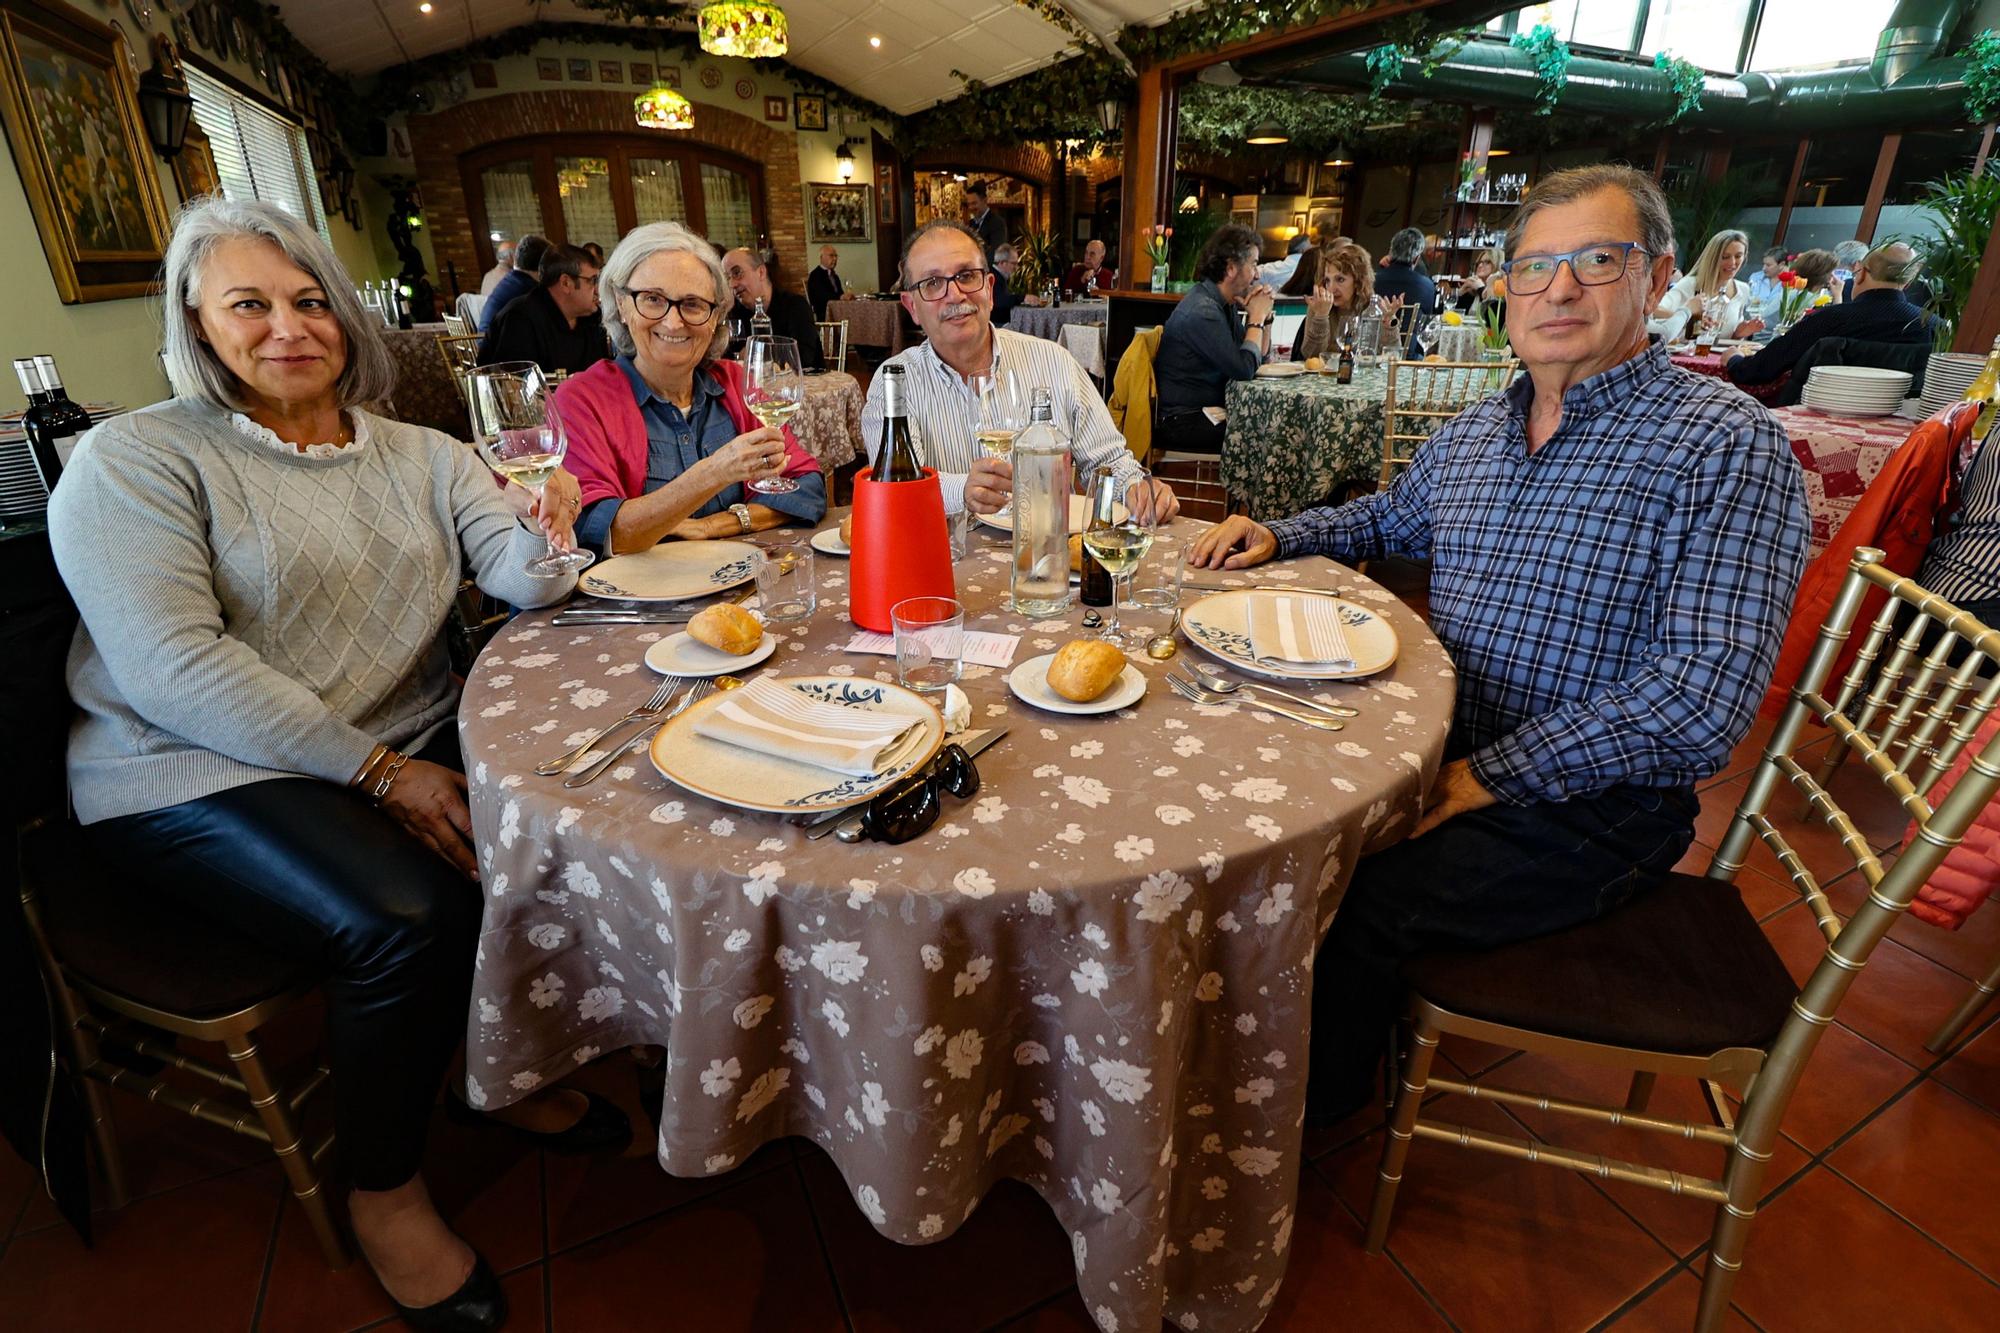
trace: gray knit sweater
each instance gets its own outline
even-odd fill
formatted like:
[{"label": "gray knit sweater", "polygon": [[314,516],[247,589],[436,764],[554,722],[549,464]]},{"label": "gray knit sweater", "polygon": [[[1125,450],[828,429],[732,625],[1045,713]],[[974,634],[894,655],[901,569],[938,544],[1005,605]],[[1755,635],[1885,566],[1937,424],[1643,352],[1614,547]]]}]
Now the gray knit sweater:
[{"label": "gray knit sweater", "polygon": [[457,701],[441,634],[465,559],[485,592],[516,605],[544,606],[569,592],[575,577],[536,578],[522,568],[542,547],[541,536],[518,521],[472,448],[441,433],[352,411],[356,441],[302,455],[239,417],[174,399],[104,423],[83,437],[53,496],[49,517],[55,557],[82,616],[68,664],[69,689],[81,712],[69,739],[68,772],[77,813],[84,823],[166,807],[268,777],[304,775],[345,784],[378,742],[401,747],[452,717]]}]

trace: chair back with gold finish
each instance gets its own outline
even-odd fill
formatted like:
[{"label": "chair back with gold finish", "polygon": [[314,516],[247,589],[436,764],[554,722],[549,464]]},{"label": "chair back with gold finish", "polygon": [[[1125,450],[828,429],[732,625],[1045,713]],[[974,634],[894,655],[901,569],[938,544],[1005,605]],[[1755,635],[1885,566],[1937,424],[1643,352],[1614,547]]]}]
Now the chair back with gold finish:
[{"label": "chair back with gold finish", "polygon": [[465,336],[472,332],[468,327],[466,321],[460,316],[454,314],[446,313],[441,318],[448,336]]},{"label": "chair back with gold finish", "polygon": [[1417,450],[1442,423],[1511,382],[1518,367],[1517,360],[1461,362],[1410,361],[1397,359],[1389,362],[1384,409],[1384,437],[1378,489],[1387,490],[1400,470],[1414,459]]},{"label": "chair back with gold finish", "polygon": [[833,321],[819,321],[816,325],[820,339],[824,364],[828,370],[844,371],[848,339],[849,322],[845,320]]},{"label": "chair back with gold finish", "polygon": [[477,365],[476,356],[484,335],[476,334],[448,334],[437,335],[437,344],[447,370],[463,401],[466,397],[466,377]]},{"label": "chair back with gold finish", "polygon": [[[1410,1147],[1416,1139],[1445,1142],[1703,1199],[1717,1205],[1695,1326],[1702,1333],[1722,1327],[1784,1113],[1809,1057],[1871,953],[2000,787],[2000,734],[1984,742],[1949,795],[1934,804],[1925,798],[2000,703],[2000,633],[1882,565],[1879,550],[1861,549],[1706,876],[1679,875],[1587,924],[1480,953],[1420,954],[1401,968],[1412,995],[1413,1040],[1401,1071],[1366,1240],[1369,1252],[1381,1251]],[[1713,1176],[1631,1162],[1427,1117],[1422,1103],[1429,1092],[1446,1092],[1705,1145],[1722,1158]],[[1629,1100],[1620,1108],[1429,1075],[1438,1044],[1446,1033],[1633,1073]],[[1851,818],[1799,762],[1799,746],[1813,724],[1832,732],[1831,743],[1854,751],[1916,824],[1917,837],[1887,871]],[[1816,919],[1827,944],[1802,985],[1795,981],[1732,885],[1755,838],[1769,845]],[[1866,898],[1843,924],[1819,881],[1767,812],[1781,784],[1795,788],[1838,837],[1868,886]],[[1827,694],[1833,663],[1871,587],[1887,592],[1891,605],[1869,630],[1862,658],[1875,663],[1904,614],[1917,620],[1902,642],[1937,626],[1940,643],[1919,661],[1901,646],[1874,678],[1882,714],[1860,723],[1843,715],[1861,676]],[[1645,1113],[1654,1081],[1661,1075],[1698,1079],[1712,1124]],[[1742,1098],[1733,1115],[1724,1088]]]}]

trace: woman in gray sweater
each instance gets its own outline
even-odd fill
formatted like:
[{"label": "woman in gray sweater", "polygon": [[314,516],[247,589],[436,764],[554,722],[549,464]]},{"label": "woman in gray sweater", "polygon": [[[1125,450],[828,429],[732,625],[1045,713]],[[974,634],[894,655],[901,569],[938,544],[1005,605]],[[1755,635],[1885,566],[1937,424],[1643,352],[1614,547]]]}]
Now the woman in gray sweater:
[{"label": "woman in gray sweater", "polygon": [[[576,482],[560,472],[537,506],[499,483],[466,444],[362,410],[391,391],[393,365],[336,257],[313,229],[274,207],[212,199],[183,211],[165,261],[165,350],[174,398],[102,425],[83,438],[50,503],[55,557],[82,615],[68,670],[78,709],[67,755],[76,812],[105,852],[194,913],[221,916],[324,970],[338,1145],[351,1183],[350,1216],[364,1254],[408,1321],[421,1328],[484,1330],[505,1320],[504,1298],[487,1267],[436,1213],[418,1173],[429,1113],[464,1029],[482,908],[454,720],[457,697],[440,634],[465,565],[489,594],[520,606],[548,605],[569,593],[575,576],[535,577],[523,568],[548,536],[566,544],[579,506]],[[560,1089],[513,1122],[547,1140],[622,1143],[630,1128],[615,1108]]]}]

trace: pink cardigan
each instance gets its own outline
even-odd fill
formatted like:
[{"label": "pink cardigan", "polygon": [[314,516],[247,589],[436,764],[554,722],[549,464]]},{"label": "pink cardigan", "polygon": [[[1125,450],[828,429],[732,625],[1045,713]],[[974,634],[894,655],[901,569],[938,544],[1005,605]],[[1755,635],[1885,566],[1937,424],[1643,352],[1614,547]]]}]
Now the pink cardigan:
[{"label": "pink cardigan", "polygon": [[[1990,803],[1978,814],[1959,845],[1947,854],[1912,903],[1911,914],[1943,929],[1956,930],[2000,885],[2000,803]],[[1987,719],[1971,742],[1961,752],[1951,769],[1940,777],[1926,797],[1935,809],[1968,770],[1972,759],[2000,729],[2000,711]],[[1912,822],[1908,837],[1914,839],[1915,826]]]},{"label": "pink cardigan", "polygon": [[[629,499],[643,494],[647,476],[648,442],[644,419],[628,378],[615,360],[603,360],[566,379],[556,390],[555,400],[569,438],[564,468],[578,479],[583,506],[605,498]],[[748,408],[743,389],[743,368],[735,362],[711,359],[696,371],[717,376],[723,387],[722,402],[740,433],[760,428],[760,424]],[[787,448],[784,476],[793,477],[819,471],[819,464],[801,448],[788,426],[784,431]]]}]

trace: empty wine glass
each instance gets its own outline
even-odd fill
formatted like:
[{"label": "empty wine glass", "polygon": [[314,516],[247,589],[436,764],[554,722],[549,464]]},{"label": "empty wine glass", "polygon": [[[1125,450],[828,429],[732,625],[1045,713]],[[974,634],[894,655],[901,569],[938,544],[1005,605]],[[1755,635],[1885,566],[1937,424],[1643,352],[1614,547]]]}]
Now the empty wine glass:
[{"label": "empty wine glass", "polygon": [[[566,452],[567,438],[553,398],[553,387],[539,366],[532,362],[504,362],[476,368],[467,374],[466,385],[470,420],[478,449],[491,469],[529,489],[539,500],[546,482],[559,469]],[[527,562],[528,572],[550,577],[590,566],[595,556],[580,550],[562,552],[548,539],[546,553]]]},{"label": "empty wine glass", "polygon": [[[797,413],[804,401],[805,385],[797,343],[788,337],[756,336],[747,341],[744,354],[746,399],[751,412],[766,426],[781,427]],[[748,490],[764,494],[779,494],[797,491],[798,483],[794,478],[780,476],[749,483]]]},{"label": "empty wine glass", "polygon": [[1089,523],[1083,534],[1084,550],[1113,576],[1113,592],[1110,617],[1098,637],[1126,650],[1139,646],[1147,636],[1143,631],[1120,625],[1120,585],[1129,585],[1129,579],[1153,543],[1153,526],[1122,502],[1133,487],[1149,484],[1149,477],[1142,469],[1136,477],[1109,466],[1097,466],[1091,474],[1089,496],[1091,503]]}]

